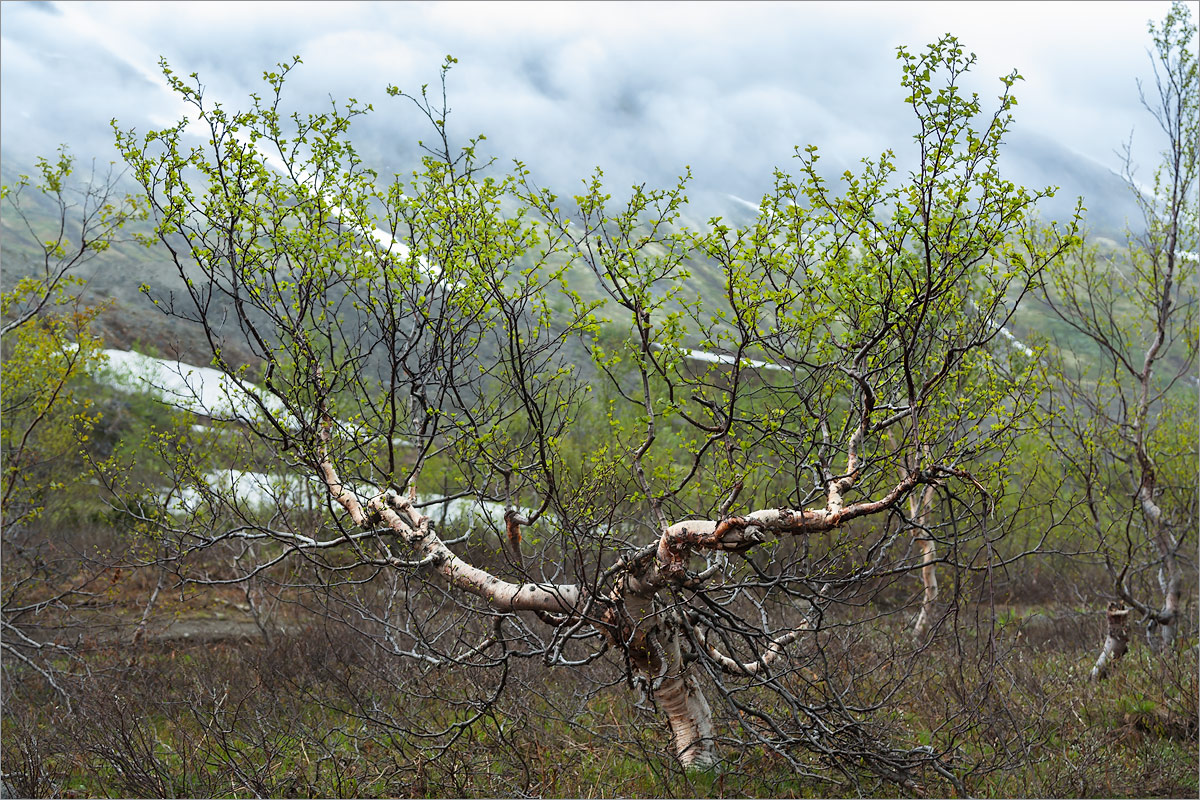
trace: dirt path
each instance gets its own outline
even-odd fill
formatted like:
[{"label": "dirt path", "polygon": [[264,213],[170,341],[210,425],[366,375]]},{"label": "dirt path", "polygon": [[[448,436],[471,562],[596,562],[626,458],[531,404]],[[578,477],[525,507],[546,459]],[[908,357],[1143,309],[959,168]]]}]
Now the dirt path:
[{"label": "dirt path", "polygon": [[[143,636],[143,642],[177,645],[187,643],[205,644],[234,642],[243,640],[260,641],[265,637],[253,620],[229,617],[204,617],[149,621]],[[122,622],[68,624],[61,626],[37,626],[23,627],[21,631],[36,641],[45,643],[54,642],[66,645],[94,646],[131,645],[137,626],[136,619]]]}]

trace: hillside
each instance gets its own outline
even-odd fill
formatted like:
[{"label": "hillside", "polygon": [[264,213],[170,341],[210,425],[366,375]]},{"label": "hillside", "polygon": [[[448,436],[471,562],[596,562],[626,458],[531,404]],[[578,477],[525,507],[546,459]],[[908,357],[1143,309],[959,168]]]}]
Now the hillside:
[{"label": "hillside", "polygon": [[[110,347],[145,350],[195,363],[207,363],[206,344],[196,341],[202,330],[157,311],[138,290],[143,283],[168,296],[184,287],[164,247],[146,248],[130,240],[118,243],[81,266],[75,274],[87,284],[82,296],[87,304],[105,304],[99,327]],[[1016,133],[1004,148],[1005,167],[1011,179],[1032,188],[1053,185],[1061,187],[1056,196],[1040,204],[1043,219],[1068,220],[1077,197],[1082,196],[1087,209],[1086,223],[1091,235],[1121,241],[1126,223],[1137,214],[1128,186],[1120,177],[1056,142]],[[758,198],[743,198],[705,186],[701,175],[689,189],[690,202],[680,220],[693,229],[705,229],[710,218],[721,217],[730,225],[743,225],[755,218]],[[0,251],[3,255],[2,284],[7,289],[20,277],[36,271],[40,255],[25,227],[6,206],[0,214]],[[723,278],[712,264],[693,258],[688,263],[696,296],[714,297],[723,293]],[[27,201],[33,228],[40,232],[54,230],[54,210],[47,201],[30,192]],[[7,186],[33,166],[17,155],[5,153],[0,165],[0,175]],[[586,298],[598,297],[594,279],[583,267],[572,272],[572,286]],[[1044,328],[1040,320],[1044,312],[1030,305],[1021,314],[1021,325],[1031,330]],[[137,191],[127,176],[119,182],[120,191]],[[236,362],[249,360],[249,353],[229,352]],[[145,223],[127,232],[150,233],[152,228]]]}]

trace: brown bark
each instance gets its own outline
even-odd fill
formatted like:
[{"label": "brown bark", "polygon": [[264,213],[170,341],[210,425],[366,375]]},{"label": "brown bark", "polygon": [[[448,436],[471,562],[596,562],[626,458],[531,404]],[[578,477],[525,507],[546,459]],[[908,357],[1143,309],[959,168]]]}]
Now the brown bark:
[{"label": "brown bark", "polygon": [[521,524],[519,516],[514,510],[508,509],[504,516],[506,531],[506,536],[511,558],[518,569],[522,567],[523,562],[521,548]]}]

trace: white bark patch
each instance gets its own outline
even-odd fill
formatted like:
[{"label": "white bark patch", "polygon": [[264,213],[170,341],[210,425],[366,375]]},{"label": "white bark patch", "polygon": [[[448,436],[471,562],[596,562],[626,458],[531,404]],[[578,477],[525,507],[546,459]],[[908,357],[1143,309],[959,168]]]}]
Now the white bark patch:
[{"label": "white bark patch", "polygon": [[1128,637],[1127,618],[1130,611],[1117,603],[1110,603],[1107,612],[1108,629],[1102,651],[1091,672],[1091,680],[1101,680],[1106,677],[1112,665],[1124,655],[1128,648]]},{"label": "white bark patch", "polygon": [[697,639],[710,655],[723,669],[732,674],[752,676],[769,667],[777,659],[784,654],[783,648],[797,639],[804,632],[813,630],[812,623],[806,620],[801,627],[787,632],[771,640],[767,646],[767,651],[757,659],[749,662],[740,662],[722,653],[711,640],[703,627],[697,627],[696,632]]},{"label": "white bark patch", "polygon": [[923,639],[931,627],[938,594],[938,586],[936,574],[936,545],[932,539],[922,537],[917,541],[922,550],[922,566],[921,573],[924,590],[921,609],[913,629],[913,636],[918,639]]},{"label": "white bark patch", "polygon": [[411,505],[399,504],[409,518],[405,520],[394,508],[386,506],[377,499],[369,504],[379,512],[385,524],[405,538],[418,554],[427,559],[454,586],[482,598],[496,609],[516,611],[544,611],[554,613],[569,613],[579,606],[582,593],[579,587],[573,584],[553,584],[511,583],[497,578],[484,570],[473,566],[457,556],[434,534],[427,531],[427,518],[412,509]]},{"label": "white bark patch", "polygon": [[713,727],[711,709],[693,675],[667,677],[654,693],[656,703],[666,715],[672,731],[672,744],[684,768],[704,768],[716,763],[717,759],[713,739]]}]

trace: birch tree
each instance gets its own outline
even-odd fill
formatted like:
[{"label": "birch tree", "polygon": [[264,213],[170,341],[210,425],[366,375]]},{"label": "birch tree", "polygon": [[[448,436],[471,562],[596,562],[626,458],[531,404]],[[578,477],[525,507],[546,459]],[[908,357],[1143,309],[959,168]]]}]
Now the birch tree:
[{"label": "birch tree", "polygon": [[1086,508],[1113,582],[1106,641],[1091,676],[1101,679],[1126,650],[1127,617],[1131,608],[1144,620],[1149,644],[1155,649],[1170,648],[1179,630],[1182,600],[1197,521],[1196,470],[1197,253],[1200,249],[1196,199],[1200,146],[1200,85],[1195,54],[1196,27],[1187,4],[1177,3],[1160,25],[1150,23],[1155,84],[1139,88],[1145,107],[1161,131],[1164,140],[1163,159],[1153,175],[1153,186],[1140,185],[1127,149],[1124,172],[1142,213],[1123,250],[1103,252],[1097,247],[1081,249],[1054,269],[1044,297],[1077,340],[1087,343],[1058,360],[1059,387],[1054,412],[1056,442],[1086,500]]},{"label": "birch tree", "polygon": [[[830,607],[863,601],[863,586],[930,567],[932,559],[906,550],[914,524],[946,545],[938,559],[956,572],[985,571],[997,563],[986,510],[1003,487],[1006,450],[1039,393],[1036,363],[1000,335],[1015,305],[1073,237],[1073,228],[1041,233],[1031,215],[1040,197],[999,175],[998,151],[1010,124],[1016,73],[1005,76],[994,112],[960,85],[974,58],[949,36],[918,54],[900,50],[906,98],[916,117],[914,170],[901,173],[890,150],[845,175],[838,192],[820,175],[816,148],[798,150],[799,176],[779,172],[755,222],[738,230],[717,219],[703,232],[681,225],[687,175],[672,189],[634,188],[627,202],[613,202],[598,171],[577,196],[560,202],[523,163],[506,175],[480,156],[481,137],[457,148],[447,131],[444,64],[442,88],[392,94],[415,105],[434,130],[419,171],[387,181],[360,162],[346,132],[367,110],[352,101],[318,114],[286,114],[283,86],[298,60],[264,76],[269,90],[239,113],[209,103],[198,80],[163,70],[194,119],[143,136],[119,130],[119,147],[150,198],[160,234],[186,287],[181,296],[145,289],[162,310],[193,322],[229,383],[232,403],[211,415],[215,428],[174,439],[173,507],[129,503],[128,510],[171,546],[183,581],[234,582],[273,573],[281,588],[317,596],[406,667],[394,700],[371,699],[368,712],[422,737],[450,736],[483,714],[516,657],[584,674],[606,662],[669,726],[672,750],[685,767],[711,767],[721,756],[713,701],[741,720],[741,741],[768,748],[808,775],[802,752],[847,775],[863,769],[910,788],[922,766],[945,772],[934,750],[884,742],[870,716],[886,708],[886,690],[866,701],[820,672]],[[262,511],[213,486],[191,454],[226,453],[230,467],[270,476],[274,504]],[[460,676],[500,675],[450,719],[415,719],[405,698],[452,690],[435,675],[451,664]],[[938,486],[961,534],[940,532],[904,514],[907,500]],[[231,546],[237,568],[222,576],[187,567],[189,556]],[[316,510],[293,501],[294,480],[320,489]],[[480,512],[451,526],[447,510],[466,503]],[[228,361],[231,341],[254,354],[250,365]]]}]

